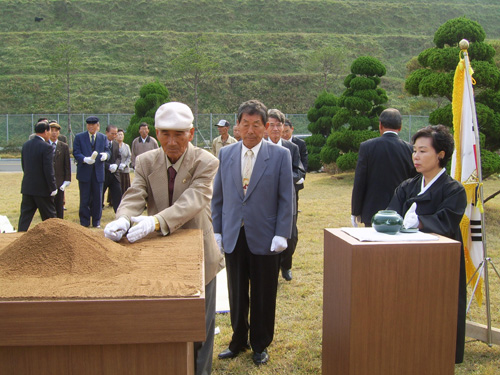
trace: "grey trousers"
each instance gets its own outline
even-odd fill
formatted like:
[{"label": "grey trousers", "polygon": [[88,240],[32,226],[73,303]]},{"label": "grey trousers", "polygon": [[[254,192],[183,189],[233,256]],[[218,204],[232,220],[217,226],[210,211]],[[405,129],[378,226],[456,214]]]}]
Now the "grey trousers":
[{"label": "grey trousers", "polygon": [[212,368],[213,351],[214,341],[215,320],[216,298],[216,277],[205,286],[205,314],[206,336],[206,342],[194,342],[195,370],[196,375],[210,375]]}]

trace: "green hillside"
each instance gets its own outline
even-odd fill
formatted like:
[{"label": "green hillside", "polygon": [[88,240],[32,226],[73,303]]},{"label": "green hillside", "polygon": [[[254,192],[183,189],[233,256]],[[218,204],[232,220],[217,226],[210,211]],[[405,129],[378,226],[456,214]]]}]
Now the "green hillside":
[{"label": "green hillside", "polygon": [[[196,1],[192,0],[120,1],[63,1],[0,0],[0,113],[65,112],[64,92],[51,73],[50,54],[59,43],[72,43],[80,52],[81,69],[72,77],[72,112],[132,112],[141,85],[157,79],[167,85],[173,99],[192,104],[191,91],[169,71],[169,63],[191,39],[203,33],[212,58],[220,64],[221,74],[217,80],[201,87],[200,112],[234,112],[241,101],[251,98],[260,98],[270,107],[277,107],[288,113],[306,113],[320,90],[320,71],[313,71],[307,62],[312,52],[327,46],[346,47],[348,57],[339,79],[331,84],[331,89],[338,94],[343,90],[342,81],[352,60],[363,55],[373,55],[388,68],[382,84],[390,96],[390,104],[406,110],[411,99],[405,96],[402,89],[408,61],[424,49],[432,46],[433,35],[437,28],[448,19],[465,15],[483,25],[489,40],[500,39],[500,4],[497,0],[473,1],[413,1],[409,4],[402,0],[371,1],[267,0]],[[42,22],[35,22],[35,17],[43,18]]]}]

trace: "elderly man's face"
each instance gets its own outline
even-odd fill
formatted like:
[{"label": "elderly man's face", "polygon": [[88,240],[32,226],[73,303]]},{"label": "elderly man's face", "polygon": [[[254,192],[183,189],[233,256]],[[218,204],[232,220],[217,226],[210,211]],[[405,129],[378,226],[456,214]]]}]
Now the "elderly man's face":
[{"label": "elderly man's face", "polygon": [[219,135],[223,135],[224,136],[228,134],[229,127],[223,126],[219,126],[217,127],[218,129]]},{"label": "elderly man's face", "polygon": [[146,138],[148,136],[149,132],[149,127],[147,126],[141,126],[139,129],[140,136],[143,138]]},{"label": "elderly man's face", "polygon": [[238,140],[242,139],[241,138],[240,133],[238,126],[239,125],[234,125],[233,128],[233,137]]},{"label": "elderly man's face", "polygon": [[157,138],[170,161],[174,164],[180,158],[187,148],[189,142],[193,139],[194,133],[194,127],[189,130],[183,131],[157,129],[156,132]]},{"label": "elderly man's face", "polygon": [[268,121],[269,126],[267,129],[269,139],[274,143],[276,143],[280,140],[283,130],[283,123],[281,123],[278,119],[271,117],[270,117]]},{"label": "elderly man's face", "polygon": [[116,139],[118,132],[116,127],[111,127],[109,131],[106,131],[106,135],[109,141],[112,141]]},{"label": "elderly man's face", "polygon": [[95,134],[99,129],[100,128],[100,124],[98,123],[87,123],[87,129],[90,134]]},{"label": "elderly man's face", "polygon": [[283,129],[282,136],[282,138],[286,140],[290,140],[292,136],[293,132],[293,129],[289,126],[285,125]]},{"label": "elderly man's face", "polygon": [[59,129],[55,127],[51,127],[50,130],[50,139],[53,143],[54,142],[57,140],[60,133],[60,129]]},{"label": "elderly man's face", "polygon": [[264,124],[260,115],[258,114],[251,115],[244,113],[241,117],[241,119],[238,123],[238,129],[239,127],[241,137],[245,146],[250,149],[257,145],[262,139],[267,128],[268,124]]}]

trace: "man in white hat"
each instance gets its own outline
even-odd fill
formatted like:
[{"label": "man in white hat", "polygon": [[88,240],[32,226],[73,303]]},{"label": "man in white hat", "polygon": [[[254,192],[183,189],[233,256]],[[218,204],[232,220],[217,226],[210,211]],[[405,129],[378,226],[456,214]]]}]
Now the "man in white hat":
[{"label": "man in white hat", "polygon": [[222,118],[216,125],[218,129],[220,135],[213,140],[212,149],[212,153],[217,157],[219,156],[219,152],[221,148],[231,144],[239,142],[229,134],[230,123]]},{"label": "man in white hat", "polygon": [[[219,160],[208,152],[191,144],[194,134],[192,110],[186,105],[176,102],[169,102],[159,107],[155,115],[155,125],[157,138],[162,148],[145,152],[136,158],[135,177],[130,187],[125,193],[116,213],[116,220],[105,226],[104,236],[118,242],[126,232],[129,242],[137,241],[154,231],[167,235],[180,228],[202,229],[204,234],[205,284],[206,341],[202,343],[195,343],[195,362],[196,374],[210,374],[212,363],[215,321],[216,274],[223,268],[224,261],[214,237],[212,225],[210,204],[212,196],[212,184],[219,165]],[[147,205],[147,216],[141,214]]]}]

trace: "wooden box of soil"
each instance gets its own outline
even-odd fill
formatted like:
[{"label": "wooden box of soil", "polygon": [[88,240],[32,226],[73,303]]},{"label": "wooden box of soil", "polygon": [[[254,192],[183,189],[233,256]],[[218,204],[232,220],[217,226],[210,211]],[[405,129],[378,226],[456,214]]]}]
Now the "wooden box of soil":
[{"label": "wooden box of soil", "polygon": [[48,374],[52,375],[65,374],[194,374],[193,342],[205,340],[204,301],[203,239],[201,230],[179,230],[166,238],[155,233],[132,245],[125,239],[118,244],[103,237],[102,231],[95,231],[58,219],[48,219],[25,233],[0,234],[0,374]]}]

